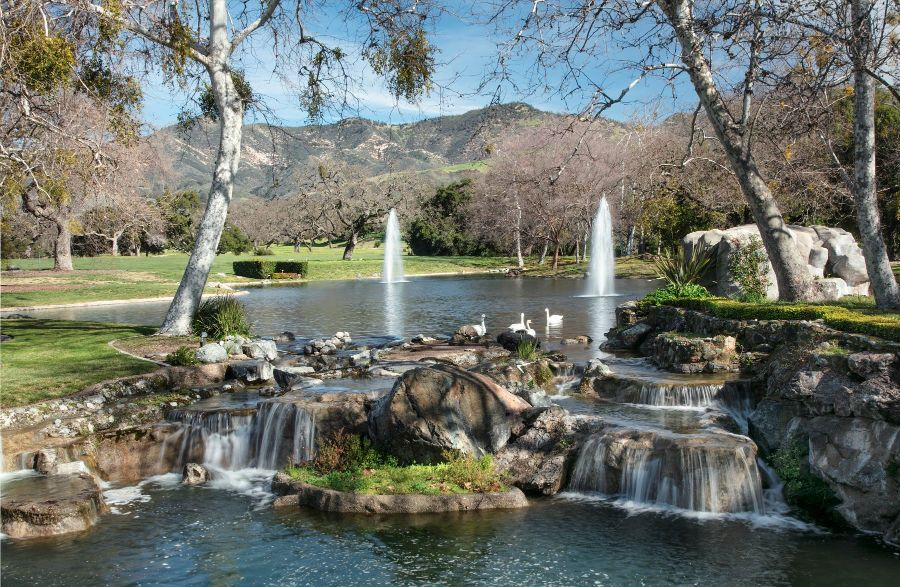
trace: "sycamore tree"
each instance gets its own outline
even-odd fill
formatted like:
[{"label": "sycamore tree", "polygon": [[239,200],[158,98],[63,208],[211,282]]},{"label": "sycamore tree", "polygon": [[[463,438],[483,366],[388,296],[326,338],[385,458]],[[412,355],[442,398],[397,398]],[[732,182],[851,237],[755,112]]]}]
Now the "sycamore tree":
[{"label": "sycamore tree", "polygon": [[[191,3],[168,0],[22,0],[38,6],[48,16],[63,14],[83,24],[84,30],[114,46],[123,63],[162,73],[174,86],[196,95],[201,115],[218,121],[218,151],[213,165],[211,186],[190,257],[177,291],[158,333],[165,335],[189,334],[191,319],[199,303],[231,202],[234,178],[239,168],[244,114],[259,102],[243,71],[258,63],[298,89],[300,102],[314,118],[345,98],[352,70],[347,64],[347,50],[337,41],[312,31],[316,13],[341,14],[358,36],[350,41],[373,70],[386,78],[388,87],[396,97],[414,100],[429,88],[435,55],[426,35],[426,21],[432,6],[421,0],[363,0],[356,2],[325,2],[309,4],[294,0],[211,0]],[[193,115],[186,113],[181,122],[189,122]]]}]

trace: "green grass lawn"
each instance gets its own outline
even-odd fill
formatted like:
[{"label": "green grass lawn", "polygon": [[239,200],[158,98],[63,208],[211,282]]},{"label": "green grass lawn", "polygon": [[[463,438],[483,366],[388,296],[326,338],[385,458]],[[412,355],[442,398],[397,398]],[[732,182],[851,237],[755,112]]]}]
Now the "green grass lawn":
[{"label": "green grass lawn", "polygon": [[152,327],[105,323],[23,319],[19,320],[4,319],[0,324],[0,331],[14,338],[0,343],[0,358],[2,365],[0,376],[0,407],[12,407],[68,395],[96,382],[118,377],[149,372],[159,368],[154,364],[131,358],[116,351],[107,344],[111,340],[149,335],[155,331]]}]

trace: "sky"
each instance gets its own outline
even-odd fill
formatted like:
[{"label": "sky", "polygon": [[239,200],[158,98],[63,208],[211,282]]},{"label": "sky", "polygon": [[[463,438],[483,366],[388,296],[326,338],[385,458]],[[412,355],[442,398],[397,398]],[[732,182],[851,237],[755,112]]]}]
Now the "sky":
[{"label": "sky", "polygon": [[[452,1],[447,7],[457,14],[443,14],[429,24],[429,38],[438,50],[433,91],[416,103],[394,100],[384,83],[358,56],[359,52],[357,23],[347,22],[341,14],[324,9],[306,20],[306,24],[313,34],[333,45],[342,47],[351,54],[349,61],[356,100],[347,110],[327,114],[321,122],[333,122],[343,117],[358,116],[394,124],[411,122],[442,115],[457,114],[489,105],[499,87],[499,102],[526,102],[541,110],[556,112],[576,112],[588,102],[589,94],[576,92],[564,99],[552,91],[523,92],[509,84],[489,83],[479,92],[479,85],[497,64],[497,43],[506,39],[497,34],[493,26],[479,24],[468,15],[466,4]],[[267,36],[258,33],[248,48],[254,57],[241,60],[241,65],[256,94],[262,97],[270,113],[275,115],[273,122],[286,125],[301,125],[310,123],[296,96],[272,71],[275,59]],[[629,100],[604,112],[604,116],[622,121],[638,118],[658,118],[673,111],[689,109],[696,99],[680,85],[678,98],[659,98],[665,91],[659,83],[644,81],[631,91]],[[186,94],[163,84],[160,78],[151,76],[145,86],[143,117],[151,130],[173,124],[186,102]],[[610,94],[616,94],[637,76],[634,71],[620,71],[615,47],[609,55],[598,59],[591,72]],[[511,61],[512,82],[523,85],[534,78],[533,54]],[[543,87],[558,88],[560,72],[550,72],[542,81]],[[248,122],[260,120],[251,113]]]}]

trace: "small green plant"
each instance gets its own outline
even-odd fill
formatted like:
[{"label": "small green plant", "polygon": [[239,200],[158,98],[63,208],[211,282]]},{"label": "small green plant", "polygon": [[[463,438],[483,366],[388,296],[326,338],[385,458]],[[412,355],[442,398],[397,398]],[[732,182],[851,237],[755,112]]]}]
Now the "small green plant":
[{"label": "small green plant", "polygon": [[520,358],[527,361],[535,359],[538,354],[538,347],[536,341],[526,340],[521,340],[517,346],[517,353]]},{"label": "small green plant", "polygon": [[270,248],[266,247],[254,247],[253,254],[257,256],[271,256],[275,254]]},{"label": "small green plant", "polygon": [[807,441],[799,437],[794,437],[784,442],[771,456],[771,462],[777,473],[784,483],[784,495],[787,502],[802,509],[817,519],[832,521],[837,518],[833,510],[840,502],[826,482],[813,474],[810,470],[808,461],[809,450]]},{"label": "small green plant", "polygon": [[712,259],[709,246],[699,243],[691,249],[691,254],[685,254],[683,247],[678,247],[672,252],[667,252],[654,258],[653,264],[659,278],[663,280],[677,292],[681,292],[686,286],[696,284],[703,276]]},{"label": "small green plant", "polygon": [[768,274],[769,262],[767,254],[759,237],[751,236],[748,242],[742,246],[736,247],[729,257],[728,268],[729,277],[742,289],[739,298],[742,302],[757,303],[765,301],[769,284]]},{"label": "small green plant", "polygon": [[681,286],[680,288],[670,284],[647,294],[643,300],[654,305],[660,305],[673,300],[680,299],[704,299],[712,297],[709,291],[702,285],[692,283]]},{"label": "small green plant", "polygon": [[221,339],[229,335],[250,336],[250,325],[246,313],[245,307],[231,295],[217,296],[202,301],[192,321],[192,327],[195,333],[201,336],[204,331],[210,338]]},{"label": "small green plant", "polygon": [[543,361],[537,364],[534,375],[534,380],[537,385],[541,387],[552,381],[553,377],[552,369]]},{"label": "small green plant", "polygon": [[479,458],[464,455],[456,451],[444,451],[443,456],[446,463],[446,468],[443,475],[445,482],[454,484],[474,492],[492,492],[502,490],[502,485],[500,478],[493,465],[492,455],[486,454]]},{"label": "small green plant", "polygon": [[199,362],[196,357],[196,352],[194,348],[183,346],[165,356],[165,362],[171,365],[178,366],[190,366],[198,364]]}]

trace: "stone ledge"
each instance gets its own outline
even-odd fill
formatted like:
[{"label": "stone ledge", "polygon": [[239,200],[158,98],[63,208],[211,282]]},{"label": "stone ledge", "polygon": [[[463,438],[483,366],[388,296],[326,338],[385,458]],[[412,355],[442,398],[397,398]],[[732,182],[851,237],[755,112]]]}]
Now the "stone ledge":
[{"label": "stone ledge", "polygon": [[516,487],[501,493],[481,493],[434,495],[409,494],[399,495],[368,495],[343,492],[312,486],[302,482],[290,479],[286,474],[278,472],[273,481],[273,492],[280,496],[274,502],[273,507],[306,506],[325,511],[347,513],[382,514],[412,514],[499,509],[516,509],[529,506],[528,501],[523,492]]}]

